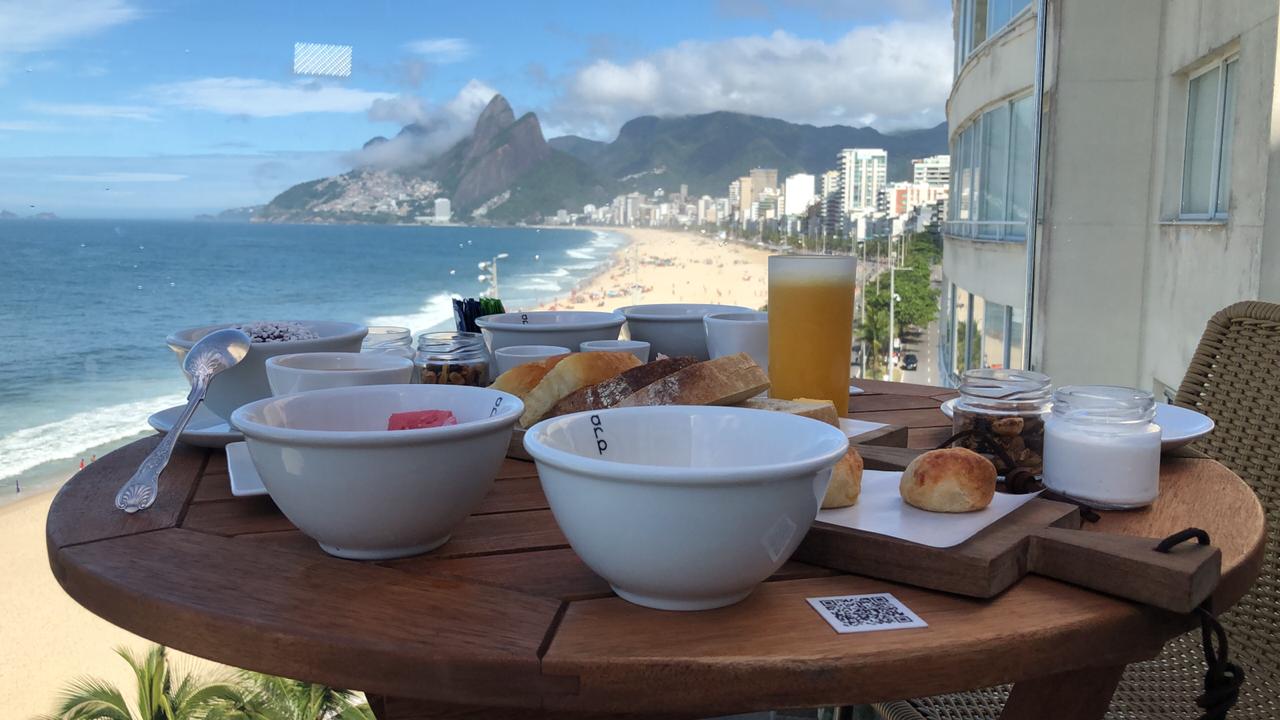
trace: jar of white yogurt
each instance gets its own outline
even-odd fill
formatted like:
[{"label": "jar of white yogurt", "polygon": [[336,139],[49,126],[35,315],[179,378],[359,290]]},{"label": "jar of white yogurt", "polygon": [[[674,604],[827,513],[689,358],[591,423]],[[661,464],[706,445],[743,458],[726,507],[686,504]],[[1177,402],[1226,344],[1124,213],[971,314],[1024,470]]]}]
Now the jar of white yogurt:
[{"label": "jar of white yogurt", "polygon": [[1052,409],[1045,428],[1043,481],[1046,487],[1059,494],[1100,508],[1123,509],[1142,507],[1151,504],[1158,494],[1161,445],[1161,430],[1154,422],[1155,404],[1151,393],[1126,387],[1100,386],[1064,386],[1054,391]]}]

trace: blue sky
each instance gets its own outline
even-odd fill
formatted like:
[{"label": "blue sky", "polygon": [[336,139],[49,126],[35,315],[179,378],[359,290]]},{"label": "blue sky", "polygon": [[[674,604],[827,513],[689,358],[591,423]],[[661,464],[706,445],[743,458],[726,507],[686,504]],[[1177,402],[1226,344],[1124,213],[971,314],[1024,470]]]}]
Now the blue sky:
[{"label": "blue sky", "polygon": [[[0,208],[24,214],[46,210],[65,216],[175,216],[263,202],[294,182],[349,169],[355,149],[373,135],[391,135],[410,120],[432,122],[443,146],[463,135],[492,93],[502,92],[518,112],[536,111],[548,136],[573,133],[609,141],[623,122],[642,113],[668,115],[729,109],[818,124],[872,125],[887,130],[939,123],[950,79],[950,4],[943,0],[740,0],[673,2],[368,2],[215,2],[135,0],[0,0]],[[294,42],[334,43],[353,47],[352,74],[343,78],[301,77],[292,72]]]}]

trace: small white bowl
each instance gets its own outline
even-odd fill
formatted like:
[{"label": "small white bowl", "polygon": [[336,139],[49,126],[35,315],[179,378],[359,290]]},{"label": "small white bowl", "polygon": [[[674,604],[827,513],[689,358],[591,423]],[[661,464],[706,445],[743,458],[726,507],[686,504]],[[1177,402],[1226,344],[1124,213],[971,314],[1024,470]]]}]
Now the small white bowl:
[{"label": "small white bowl", "polygon": [[555,356],[569,354],[570,348],[550,345],[511,345],[495,351],[494,355],[497,373],[501,374],[517,366]]},{"label": "small white bowl", "polygon": [[751,312],[750,308],[728,305],[672,303],[629,306],[617,309],[626,319],[631,339],[649,342],[653,353],[664,354],[671,357],[682,356],[692,356],[702,360],[709,359],[703,318],[708,314],[728,312]]},{"label": "small white bowl", "polygon": [[756,364],[767,373],[769,356],[768,314],[764,312],[739,312],[716,313],[705,316],[704,321],[709,354],[712,359],[746,352]]},{"label": "small white bowl", "polygon": [[508,346],[540,344],[576,348],[584,341],[617,339],[625,318],[615,313],[588,311],[533,311],[495,314],[477,318],[476,322],[491,353]]},{"label": "small white bowl", "polygon": [[[279,355],[312,352],[359,352],[367,330],[366,326],[353,323],[329,321],[298,321],[319,336],[315,339],[265,343],[253,343],[244,359],[235,366],[219,374],[211,382],[203,404],[224,420],[229,420],[233,411],[241,405],[272,396],[265,370],[265,359]],[[244,323],[224,323],[180,330],[169,335],[165,342],[176,353],[180,367],[194,343],[212,331]]]},{"label": "small white bowl", "polygon": [[[254,465],[271,497],[290,521],[332,555],[354,559],[383,559],[424,553],[445,543],[456,526],[476,508],[491,488],[524,405],[516,396],[494,390],[467,386],[403,384],[326,389],[260,400],[236,409],[231,423],[245,435]],[[459,425],[391,432],[385,428],[392,413],[427,409],[452,410]]]},{"label": "small white bowl", "polygon": [[534,459],[553,514],[578,556],[624,599],[644,606],[672,610],[708,609],[738,602],[786,561],[808,531],[818,511],[834,465],[849,448],[844,432],[818,421],[783,413],[727,407],[658,406],[608,409],[562,416],[537,423],[525,433],[524,446]]},{"label": "small white bowl", "polygon": [[410,382],[414,365],[413,361],[405,357],[376,352],[354,353],[301,353],[271,357],[266,360],[265,367],[269,385],[273,396],[330,388],[368,385],[405,384]]},{"label": "small white bowl", "polygon": [[648,363],[650,358],[650,343],[636,340],[601,340],[599,341],[590,341],[581,343],[580,348],[581,352],[627,352],[632,354],[643,363]]}]

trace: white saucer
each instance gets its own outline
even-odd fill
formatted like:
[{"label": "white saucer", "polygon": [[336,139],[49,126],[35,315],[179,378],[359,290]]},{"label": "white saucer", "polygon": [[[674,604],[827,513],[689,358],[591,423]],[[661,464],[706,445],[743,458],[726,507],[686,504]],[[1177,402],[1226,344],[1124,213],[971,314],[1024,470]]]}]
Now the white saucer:
[{"label": "white saucer", "polygon": [[[231,428],[227,422],[205,407],[202,403],[197,409],[181,436],[180,441],[197,446],[211,448],[223,448],[229,443],[245,440],[243,435]],[[153,414],[146,420],[152,428],[162,433],[167,433],[180,416],[185,405],[178,405]]]},{"label": "white saucer", "polygon": [[849,393],[851,396],[854,395],[863,394],[865,391],[861,388],[860,388],[855,385],[851,384],[849,387]]},{"label": "white saucer", "polygon": [[[1163,403],[1157,403],[1154,421],[1162,430],[1162,450],[1166,451],[1183,446],[1210,433],[1215,427],[1214,421],[1207,416],[1189,409]],[[954,405],[959,398],[952,398],[941,405],[940,409],[948,418],[952,417]]]},{"label": "white saucer", "polygon": [[226,445],[226,455],[232,495],[238,497],[260,496],[268,494],[249,453],[246,442],[234,442]]}]

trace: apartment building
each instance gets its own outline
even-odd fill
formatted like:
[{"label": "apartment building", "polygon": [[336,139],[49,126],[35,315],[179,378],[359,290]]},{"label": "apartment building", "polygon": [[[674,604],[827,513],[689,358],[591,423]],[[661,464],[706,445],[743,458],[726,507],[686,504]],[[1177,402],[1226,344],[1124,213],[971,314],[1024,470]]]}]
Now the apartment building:
[{"label": "apartment building", "polygon": [[937,155],[924,158],[912,159],[913,183],[920,185],[926,185],[937,188],[948,188],[950,181],[950,157],[946,155]]},{"label": "apartment building", "polygon": [[887,182],[887,153],[884,149],[850,148],[841,150],[838,159],[842,211],[846,214],[871,211],[875,210],[878,195]]},{"label": "apartment building", "polygon": [[951,194],[944,232],[944,301],[941,346],[945,378],[972,366],[1026,366],[1022,353],[1027,302],[1031,303],[1030,365],[1051,375],[1057,383],[1116,383],[1163,391],[1178,385],[1205,323],[1215,310],[1240,299],[1280,300],[1280,149],[1271,140],[1280,136],[1276,99],[1277,2],[1268,0],[1047,0],[1038,218],[1030,270],[1027,238],[1035,157],[1037,2],[955,0],[956,76],[947,109],[951,138]]}]

